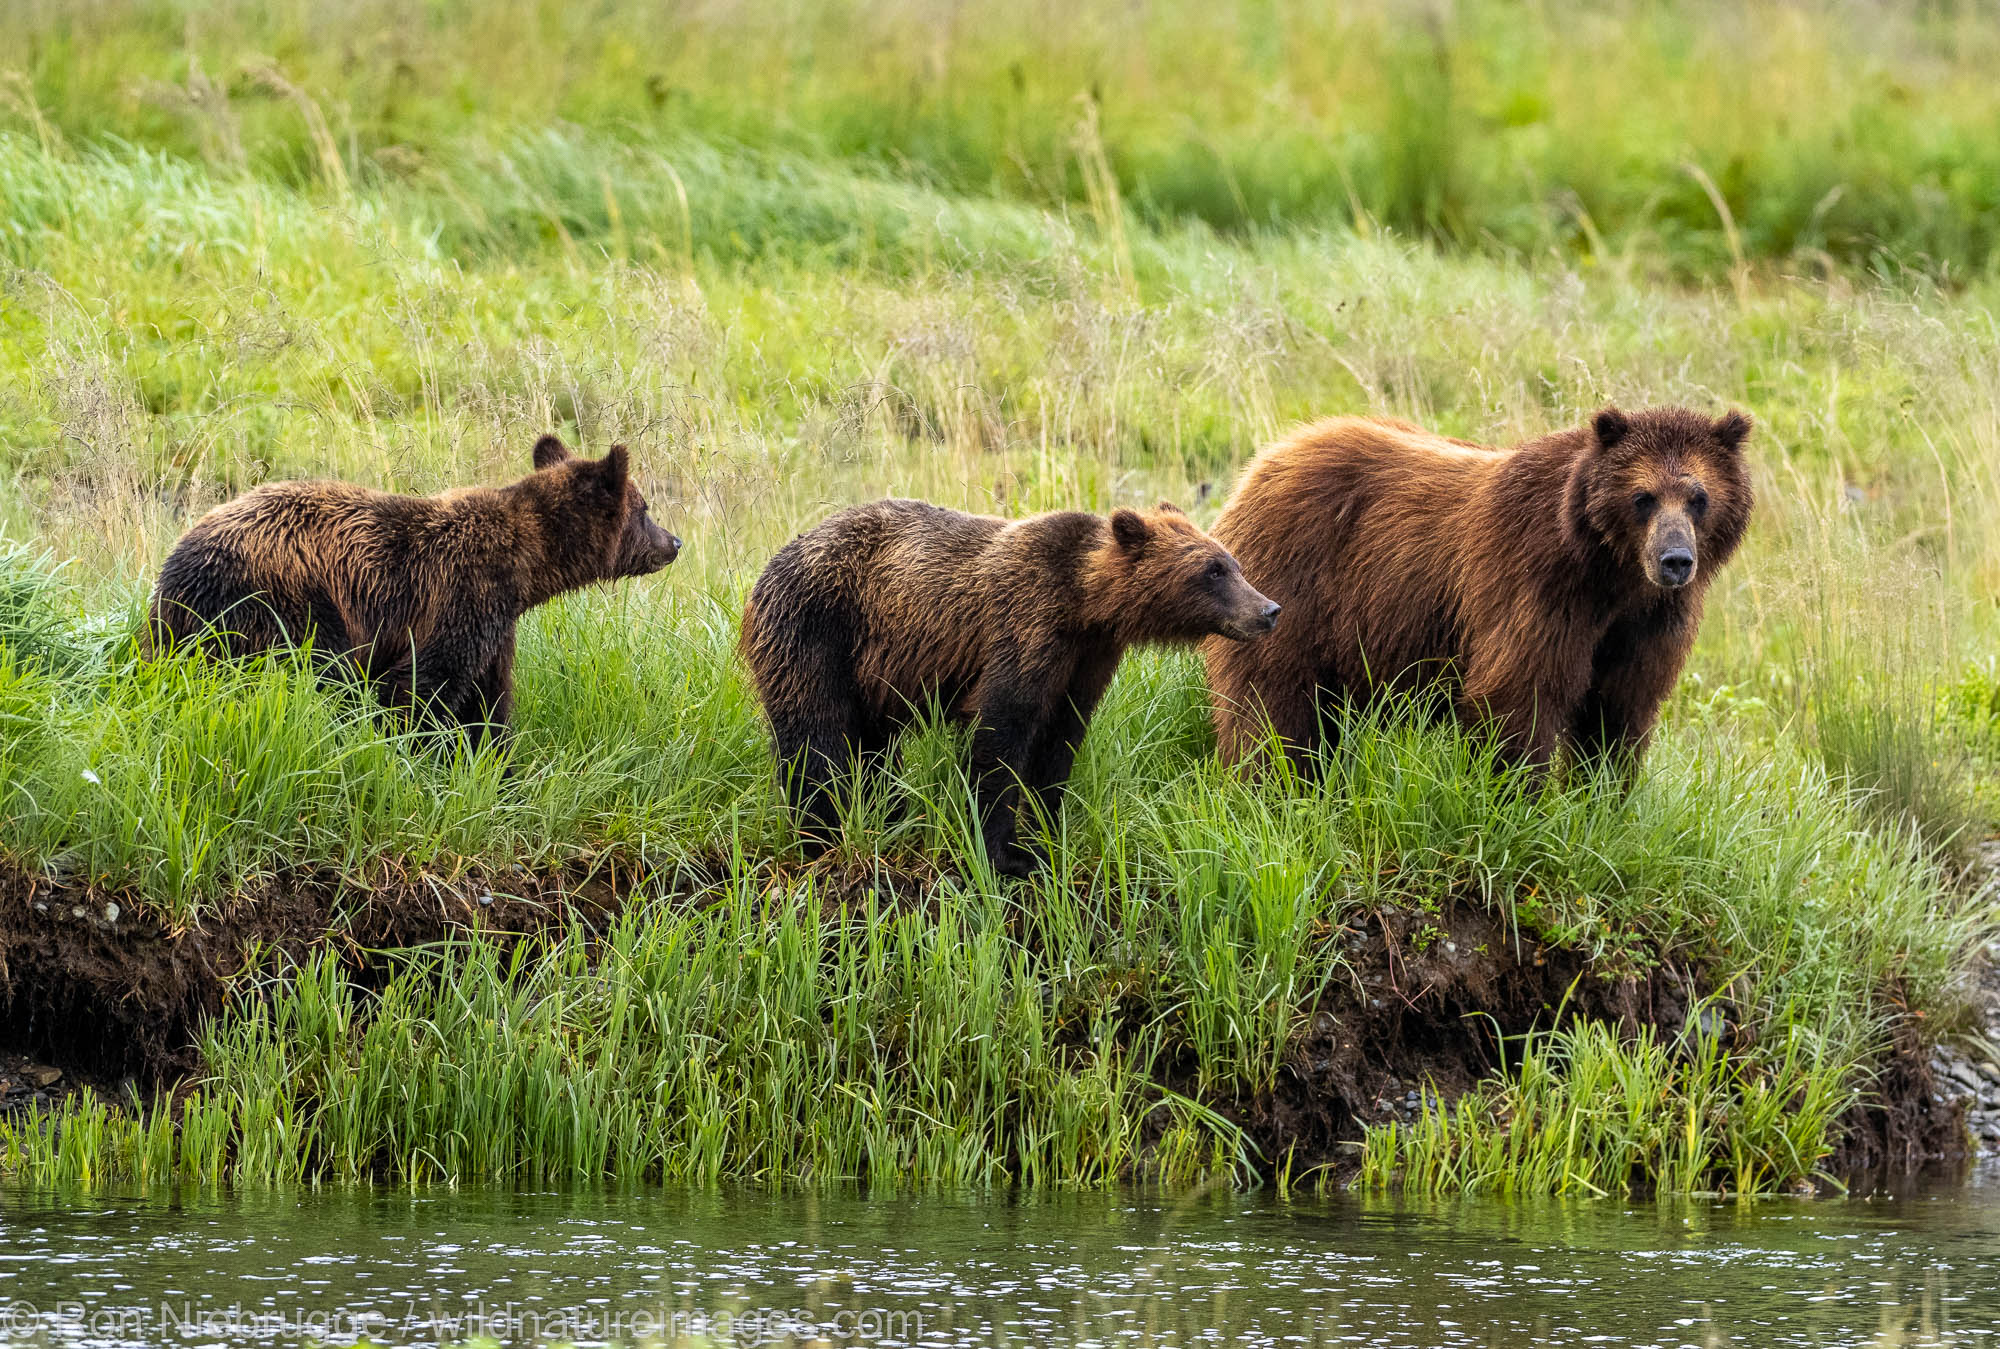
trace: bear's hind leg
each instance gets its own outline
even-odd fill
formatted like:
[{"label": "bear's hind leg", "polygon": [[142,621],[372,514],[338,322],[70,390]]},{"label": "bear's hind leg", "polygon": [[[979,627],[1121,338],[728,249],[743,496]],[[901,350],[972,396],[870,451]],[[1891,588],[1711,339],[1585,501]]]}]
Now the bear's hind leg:
[{"label": "bear's hind leg", "polygon": [[855,742],[846,719],[829,717],[797,718],[772,716],[774,744],[787,805],[792,814],[803,850],[809,858],[821,856],[839,841],[843,797],[850,794],[858,779],[849,771],[857,765]]},{"label": "bear's hind leg", "polygon": [[843,801],[858,781],[857,771],[872,771],[887,751],[893,738],[869,716],[848,653],[830,642],[820,641],[785,650],[783,666],[765,696],[784,793],[806,855],[814,858],[828,851],[839,839]]}]

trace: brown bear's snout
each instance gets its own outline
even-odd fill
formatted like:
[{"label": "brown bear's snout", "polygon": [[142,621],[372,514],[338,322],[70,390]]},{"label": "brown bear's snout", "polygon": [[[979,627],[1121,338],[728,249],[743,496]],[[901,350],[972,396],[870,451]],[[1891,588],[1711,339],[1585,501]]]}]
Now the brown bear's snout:
[{"label": "brown bear's snout", "polygon": [[1222,625],[1222,635],[1237,640],[1249,640],[1269,633],[1275,626],[1282,606],[1243,582],[1241,588],[1243,593],[1229,621]]},{"label": "brown bear's snout", "polygon": [[1679,589],[1693,579],[1697,565],[1696,542],[1690,522],[1684,517],[1668,517],[1658,521],[1652,533],[1646,559],[1646,569],[1649,582],[1666,589]]},{"label": "brown bear's snout", "polygon": [[636,539],[628,535],[627,546],[620,570],[625,576],[647,575],[662,569],[676,560],[683,543],[678,537],[647,521]]}]

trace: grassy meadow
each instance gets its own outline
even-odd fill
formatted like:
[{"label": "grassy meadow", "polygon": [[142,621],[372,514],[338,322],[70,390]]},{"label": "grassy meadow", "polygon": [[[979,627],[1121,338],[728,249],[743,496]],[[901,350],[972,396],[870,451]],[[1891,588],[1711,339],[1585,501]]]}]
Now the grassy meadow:
[{"label": "grassy meadow", "polygon": [[[1595,981],[1684,972],[1715,1019],[1624,1034],[1557,1014],[1499,1047],[1503,1073],[1417,1120],[1342,1140],[1364,1183],[1578,1192],[1784,1188],[1819,1173],[1895,1045],[1956,1030],[1959,971],[1993,916],[1968,866],[1998,813],[2000,588],[1999,28],[1988,5],[1351,4],[1320,15],[1266,3],[1007,5],[487,5],[24,3],[0,17],[0,869],[0,905],[43,893],[114,903],[175,940],[307,871],[369,893],[613,863],[640,882],[609,930],[518,942],[477,935],[382,957],[364,988],[338,935],[302,961],[249,960],[172,1110],[76,1095],[58,1110],[0,1116],[0,1172],[40,1179],[844,1179],[1059,1186],[1346,1173],[1331,1155],[1273,1156],[1262,1107],[1302,1075],[1323,1005],[1360,982],[1349,939],[1379,915],[1479,907],[1521,940],[1584,953]],[[1043,878],[1005,884],[980,861],[953,737],[933,730],[908,747],[888,799],[856,800],[831,863],[798,859],[733,639],[743,594],[775,548],[834,507],[890,492],[1002,513],[1175,501],[1210,522],[1243,459],[1302,417],[1388,412],[1496,443],[1575,423],[1610,400],[1749,409],[1759,505],[1745,549],[1713,588],[1699,648],[1630,797],[1578,775],[1545,787],[1495,771],[1478,736],[1371,719],[1320,782],[1244,781],[1214,766],[1198,666],[1181,653],[1129,659],[1092,728]],[[442,751],[278,657],[239,667],[139,658],[131,640],[153,569],[195,514],[266,479],[330,475],[412,493],[518,477],[544,429],[594,452],[628,442],[657,517],[689,545],[660,576],[562,599],[523,621],[514,742],[505,756]]]}]

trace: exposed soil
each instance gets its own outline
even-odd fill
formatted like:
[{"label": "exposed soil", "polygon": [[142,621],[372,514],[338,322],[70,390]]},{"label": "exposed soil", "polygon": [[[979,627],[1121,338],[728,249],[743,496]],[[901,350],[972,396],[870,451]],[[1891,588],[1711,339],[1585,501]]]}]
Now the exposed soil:
[{"label": "exposed soil", "polygon": [[1240,1107],[1245,1127],[1293,1153],[1294,1163],[1345,1161],[1340,1144],[1360,1138],[1364,1126],[1412,1118],[1428,1095],[1453,1099],[1502,1066],[1501,1037],[1514,1037],[1579,1016],[1611,1021],[1630,1034],[1644,1024],[1678,1032],[1699,981],[1696,973],[1662,962],[1645,975],[1609,979],[1591,971],[1584,953],[1542,943],[1508,929],[1486,909],[1459,903],[1437,913],[1390,909],[1343,935],[1351,974],[1323,994],[1307,1034],[1292,1041],[1272,1099]]},{"label": "exposed soil", "polygon": [[[1966,993],[1972,1019],[1964,1034],[1936,1045],[1929,1063],[1937,1089],[1932,1093],[1940,1103],[1957,1102],[1964,1109],[1974,1147],[1982,1158],[2000,1157],[2000,936],[1991,936],[1968,966]],[[1972,863],[1972,905],[1990,907],[2000,900],[2000,840],[1987,840],[1978,847]]]},{"label": "exposed soil", "polygon": [[62,1068],[67,1083],[104,1089],[132,1082],[153,1089],[199,1069],[198,1030],[221,1009],[231,979],[329,942],[343,948],[358,980],[368,981],[379,967],[374,951],[427,943],[467,927],[522,934],[578,922],[600,927],[621,905],[630,883],[609,867],[539,875],[515,868],[501,875],[472,873],[447,881],[432,875],[400,876],[385,872],[371,884],[317,870],[278,876],[257,885],[199,927],[170,932],[125,898],[0,868],[0,1051]]},{"label": "exposed soil", "polygon": [[[634,878],[607,862],[556,873],[472,873],[452,879],[385,872],[367,885],[320,870],[281,876],[260,884],[199,928],[170,932],[115,897],[0,868],[0,1110],[49,1101],[83,1085],[116,1096],[135,1083],[150,1093],[199,1072],[199,1028],[222,1008],[232,979],[332,942],[343,951],[356,982],[372,986],[387,967],[379,954],[469,929],[526,934],[580,925],[600,932],[634,894]],[[1384,909],[1332,936],[1342,944],[1343,968],[1321,995],[1306,1033],[1293,1037],[1273,1091],[1253,1098],[1207,1101],[1240,1125],[1270,1166],[1350,1168],[1365,1125],[1412,1118],[1428,1095],[1451,1100],[1502,1065],[1502,1040],[1579,1016],[1678,1035],[1694,1000],[1713,990],[1701,970],[1652,955],[1610,978],[1581,951],[1538,942],[1476,904],[1451,904],[1442,912]],[[1913,1017],[1899,1025],[1869,1102],[1849,1114],[1844,1146],[1829,1171],[1905,1167],[1965,1154],[1963,1102],[1939,1088],[1927,1047]],[[886,908],[934,907],[939,878],[858,866],[820,874],[835,896],[857,903],[872,889]],[[695,871],[643,891],[697,901],[715,879]],[[1192,1056],[1165,1085],[1192,1092]]]}]

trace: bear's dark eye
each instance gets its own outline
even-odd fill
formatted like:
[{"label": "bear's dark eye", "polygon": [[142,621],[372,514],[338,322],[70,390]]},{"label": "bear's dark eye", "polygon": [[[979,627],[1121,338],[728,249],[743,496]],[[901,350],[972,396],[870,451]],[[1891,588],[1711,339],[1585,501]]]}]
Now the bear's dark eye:
[{"label": "bear's dark eye", "polygon": [[1651,516],[1657,505],[1657,499],[1650,493],[1641,492],[1634,497],[1633,504],[1635,511],[1642,519]]},{"label": "bear's dark eye", "polygon": [[1204,571],[1204,579],[1211,581],[1220,581],[1227,575],[1227,567],[1220,560],[1214,560],[1209,563]]},{"label": "bear's dark eye", "polygon": [[1697,518],[1701,517],[1705,512],[1709,504],[1709,498],[1705,491],[1698,489],[1689,497],[1688,506],[1690,514]]}]

